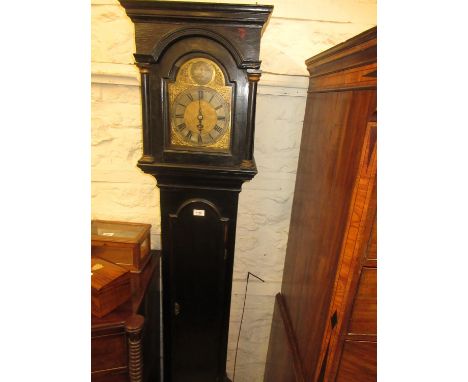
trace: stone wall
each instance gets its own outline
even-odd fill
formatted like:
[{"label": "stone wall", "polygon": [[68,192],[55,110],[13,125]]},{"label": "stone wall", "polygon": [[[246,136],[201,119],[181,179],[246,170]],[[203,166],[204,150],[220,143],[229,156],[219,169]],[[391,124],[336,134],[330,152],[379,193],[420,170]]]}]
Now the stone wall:
[{"label": "stone wall", "polygon": [[[250,279],[236,366],[235,382],[262,382],[275,294],[280,291],[281,283],[306,97],[307,73],[304,63],[306,59],[375,25],[376,21],[376,0],[278,0],[267,2],[275,5],[273,16],[263,37],[261,54],[263,75],[259,84],[256,120],[255,155],[259,173],[251,182],[245,184],[240,195],[228,356],[228,375],[232,375],[248,271],[265,280],[264,284],[254,278]],[[116,0],[92,0],[92,218],[126,220],[152,224],[152,248],[160,248],[159,194],[154,178],[141,172],[135,165],[142,151],[141,122],[141,107],[138,70],[133,66],[133,53],[135,49],[133,24]],[[250,3],[253,1],[236,1],[240,3]]]}]

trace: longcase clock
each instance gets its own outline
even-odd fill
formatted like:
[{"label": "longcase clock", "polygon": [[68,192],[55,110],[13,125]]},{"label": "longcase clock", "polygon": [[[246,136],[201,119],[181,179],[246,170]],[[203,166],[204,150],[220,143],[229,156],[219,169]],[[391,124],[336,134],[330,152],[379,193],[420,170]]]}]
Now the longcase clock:
[{"label": "longcase clock", "polygon": [[256,94],[260,71],[259,51],[261,35],[272,11],[273,6],[130,0],[119,0],[135,25],[136,47],[135,59],[141,74],[143,137],[143,155],[137,164],[143,171],[155,176],[160,189],[163,295],[163,331],[164,382],[226,382],[226,362],[238,197],[243,182],[252,179],[257,172],[253,152]]}]

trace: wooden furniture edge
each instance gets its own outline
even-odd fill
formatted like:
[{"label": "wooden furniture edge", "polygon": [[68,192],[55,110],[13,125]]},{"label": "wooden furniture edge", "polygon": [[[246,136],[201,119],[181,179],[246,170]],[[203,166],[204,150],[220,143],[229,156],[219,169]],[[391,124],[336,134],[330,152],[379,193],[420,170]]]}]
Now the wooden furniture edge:
[{"label": "wooden furniture edge", "polygon": [[143,328],[145,320],[144,317],[138,314],[133,314],[125,323],[125,331],[127,336],[128,352],[128,371],[130,382],[143,382],[143,360],[142,337]]},{"label": "wooden furniture edge", "polygon": [[283,295],[279,292],[275,297],[278,304],[281,319],[284,327],[287,339],[288,347],[293,359],[293,365],[295,377],[295,382],[306,382],[305,376],[304,369],[300,356],[298,344],[287,308],[286,302]]},{"label": "wooden furniture edge", "polygon": [[127,13],[130,17],[146,19],[150,18],[166,20],[175,18],[193,20],[200,22],[204,20],[212,20],[218,22],[241,22],[252,24],[263,24],[267,22],[273,9],[273,5],[251,4],[218,3],[202,2],[178,1],[119,0],[120,4],[126,9]]},{"label": "wooden furniture edge", "polygon": [[[152,261],[147,265],[151,268],[143,270],[151,273],[151,277],[147,281],[144,286],[144,290],[139,298],[135,300],[134,306],[139,307],[143,300],[145,294],[150,283],[151,278],[154,276],[154,273],[158,267],[160,267],[161,250],[157,249],[151,249],[148,256]],[[91,324],[91,337],[106,335],[110,334],[114,334],[122,330],[125,326],[125,320],[121,320],[118,322],[113,323],[115,324],[110,324],[106,322],[100,323]]]},{"label": "wooden furniture edge", "polygon": [[[356,267],[362,267],[365,259],[363,257],[369,241],[365,241],[366,222],[369,212],[372,208],[371,203],[376,184],[377,158],[377,140],[372,144],[372,130],[377,128],[376,119],[376,112],[368,120],[360,157],[359,167],[353,187],[351,202],[349,208],[346,226],[346,233],[340,249],[340,255],[332,293],[332,297],[327,317],[337,314],[336,326],[330,323],[326,324],[318,360],[317,367],[314,377],[314,381],[322,381],[335,380],[338,367],[343,349],[343,341],[351,339],[345,334],[349,325],[354,303],[348,306],[344,303],[350,298],[354,299],[361,275],[361,270],[355,275]],[[330,346],[336,349],[333,353],[327,354],[327,350]],[[358,214],[360,217],[357,226],[355,221]],[[350,232],[354,232],[356,237],[352,238]],[[375,335],[367,338],[376,339]],[[368,227],[368,232],[373,227]],[[361,337],[356,337],[357,341]]]},{"label": "wooden furniture edge", "polygon": [[306,67],[316,66],[320,65],[332,60],[335,60],[337,55],[342,56],[349,54],[349,50],[350,51],[358,47],[358,51],[363,50],[361,46],[364,44],[366,45],[370,40],[370,44],[375,45],[377,44],[376,37],[377,39],[377,26],[374,27],[359,34],[345,41],[310,58],[305,61]]},{"label": "wooden furniture edge", "polygon": [[127,373],[128,371],[128,367],[126,366],[121,366],[119,367],[111,368],[103,370],[95,371],[91,371],[91,379],[93,379],[93,377],[108,376],[106,375],[113,374],[111,375]]},{"label": "wooden furniture edge", "polygon": [[[145,229],[139,233],[137,239],[122,238],[110,237],[91,234],[91,239],[93,243],[93,241],[106,242],[113,242],[121,244],[136,244],[140,242],[150,232],[152,225],[147,223],[126,222],[120,221],[107,220],[97,219],[93,219],[92,222],[101,223],[112,223],[124,225],[137,226],[143,227]],[[94,245],[94,243],[91,244]]]},{"label": "wooden furniture edge", "polygon": [[309,78],[319,78],[339,72],[343,72],[366,65],[375,64],[375,68],[372,73],[365,74],[365,77],[376,80],[377,70],[376,66],[377,58],[377,26],[364,32],[357,36],[306,60],[307,69],[309,73]]}]

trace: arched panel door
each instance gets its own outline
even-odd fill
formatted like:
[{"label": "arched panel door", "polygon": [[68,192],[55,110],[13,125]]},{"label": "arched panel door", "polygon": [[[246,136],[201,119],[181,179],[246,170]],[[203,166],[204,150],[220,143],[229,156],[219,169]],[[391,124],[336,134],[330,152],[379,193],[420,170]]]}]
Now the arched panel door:
[{"label": "arched panel door", "polygon": [[[170,264],[171,274],[170,278],[172,330],[171,363],[173,382],[216,382],[225,366],[221,364],[224,314],[225,310],[226,244],[229,219],[222,217],[213,203],[203,199],[192,199],[182,204],[177,213],[170,215]],[[184,349],[183,353],[177,350]]]}]

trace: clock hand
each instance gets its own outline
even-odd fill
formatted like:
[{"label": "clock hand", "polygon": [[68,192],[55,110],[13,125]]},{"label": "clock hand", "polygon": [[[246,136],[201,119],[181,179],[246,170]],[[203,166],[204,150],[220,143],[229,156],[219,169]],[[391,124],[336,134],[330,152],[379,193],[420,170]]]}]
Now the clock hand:
[{"label": "clock hand", "polygon": [[202,122],[203,120],[203,116],[201,106],[201,102],[199,97],[199,106],[198,117],[197,117],[199,122],[198,123],[197,127],[201,133],[204,127]]}]

